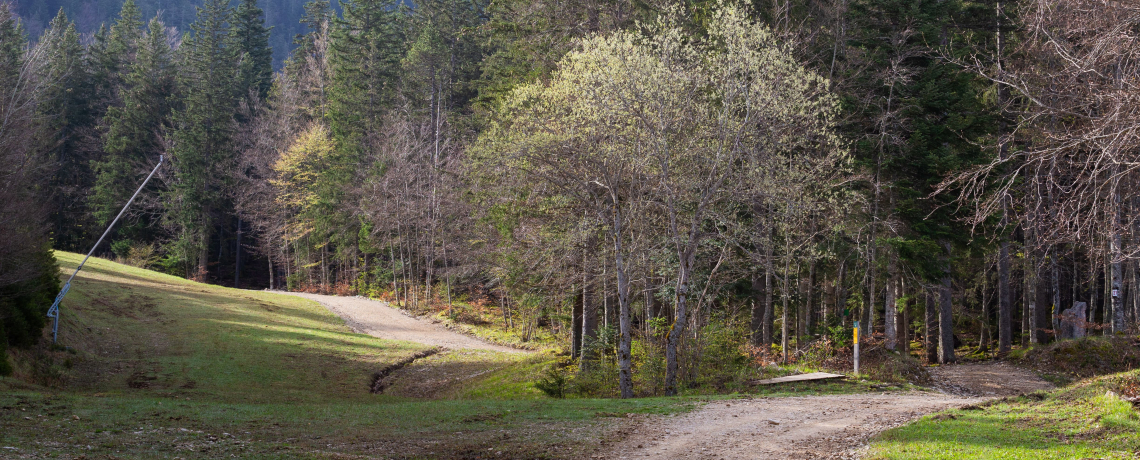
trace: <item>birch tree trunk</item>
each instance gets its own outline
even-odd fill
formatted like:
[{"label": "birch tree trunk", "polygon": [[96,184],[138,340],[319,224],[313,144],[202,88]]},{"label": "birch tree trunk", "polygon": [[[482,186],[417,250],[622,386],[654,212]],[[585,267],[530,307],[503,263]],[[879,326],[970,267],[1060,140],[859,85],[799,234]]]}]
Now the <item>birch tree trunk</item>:
[{"label": "birch tree trunk", "polygon": [[[1112,209],[1111,238],[1110,256],[1111,260],[1111,299],[1112,319],[1111,330],[1114,335],[1125,333],[1124,308],[1123,299],[1121,294],[1123,289],[1122,282],[1122,263],[1124,258],[1121,245],[1122,241],[1121,231],[1122,221],[1122,207],[1121,196],[1114,185]],[[1115,173],[1117,169],[1114,165],[1114,177],[1118,177]]]}]

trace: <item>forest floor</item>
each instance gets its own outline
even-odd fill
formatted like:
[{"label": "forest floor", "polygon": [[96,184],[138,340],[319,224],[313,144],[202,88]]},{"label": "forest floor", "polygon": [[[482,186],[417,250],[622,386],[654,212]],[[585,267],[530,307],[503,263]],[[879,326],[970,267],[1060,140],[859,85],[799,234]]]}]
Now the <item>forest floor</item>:
[{"label": "forest floor", "polygon": [[[625,431],[625,439],[601,449],[597,458],[741,459],[770,458],[825,459],[860,459],[866,452],[868,440],[876,434],[935,412],[977,404],[999,396],[1014,395],[1053,387],[1032,372],[1002,363],[985,363],[942,366],[930,370],[938,391],[917,391],[862,394],[769,398],[748,398],[710,403],[692,412],[670,416],[647,417]],[[811,391],[812,382],[796,382],[802,390]]]}]

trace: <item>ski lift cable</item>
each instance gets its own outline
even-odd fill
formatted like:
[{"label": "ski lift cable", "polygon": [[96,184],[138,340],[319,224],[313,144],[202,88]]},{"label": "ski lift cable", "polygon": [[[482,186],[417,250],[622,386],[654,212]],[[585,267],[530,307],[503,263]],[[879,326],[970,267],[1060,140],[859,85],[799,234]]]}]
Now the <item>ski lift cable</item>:
[{"label": "ski lift cable", "polygon": [[99,239],[93,246],[64,285],[51,306],[47,313],[47,317],[53,318],[53,325],[52,329],[53,337],[53,344],[57,343],[58,328],[59,322],[59,305],[66,294],[69,290],[72,281],[96,249],[110,232],[138,195],[157,171],[164,161],[164,156],[160,155],[159,162],[150,173],[107,228]]}]

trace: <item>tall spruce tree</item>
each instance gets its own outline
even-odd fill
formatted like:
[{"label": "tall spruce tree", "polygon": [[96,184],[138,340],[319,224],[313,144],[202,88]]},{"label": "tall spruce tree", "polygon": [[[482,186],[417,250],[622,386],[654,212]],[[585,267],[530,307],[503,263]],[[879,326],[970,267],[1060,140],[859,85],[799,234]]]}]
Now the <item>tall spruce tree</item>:
[{"label": "tall spruce tree", "polygon": [[[109,108],[104,119],[107,129],[104,139],[105,156],[94,164],[97,176],[91,200],[91,210],[100,224],[107,225],[135,189],[136,185],[163,149],[162,136],[171,123],[171,115],[176,93],[175,70],[171,48],[167,41],[164,24],[156,17],[150,21],[147,32],[139,40],[134,61],[126,70],[122,90],[123,105]],[[118,233],[119,237],[136,238],[148,238],[152,236],[147,228],[151,222],[143,221],[124,226]]]},{"label": "tall spruce tree", "polygon": [[241,54],[237,89],[239,98],[249,98],[251,90],[255,90],[258,98],[263,99],[267,96],[272,84],[272,51],[269,45],[270,28],[264,26],[264,13],[257,5],[257,0],[242,0],[234,13],[233,29],[234,39],[238,46]]},{"label": "tall spruce tree", "polygon": [[231,30],[232,11],[225,0],[207,0],[198,11],[198,16],[192,27],[193,33],[183,45],[179,84],[182,88],[181,108],[175,111],[171,157],[174,179],[166,196],[167,218],[174,234],[171,253],[184,263],[189,276],[200,279],[206,276],[210,244],[219,215],[224,211],[223,171],[233,162],[234,115],[236,102],[238,44],[234,42]]},{"label": "tall spruce tree", "polygon": [[344,17],[336,22],[331,43],[330,58],[333,75],[333,87],[330,93],[329,121],[339,150],[350,156],[357,154],[368,133],[377,133],[383,115],[391,105],[396,91],[404,45],[400,11],[393,0],[353,0],[342,3]]},{"label": "tall spruce tree", "polygon": [[[43,62],[44,54],[67,48],[67,40],[42,42],[29,53],[22,25],[7,3],[0,3],[0,121],[0,197],[0,375],[10,375],[13,369],[8,360],[7,347],[27,347],[38,340],[46,320],[45,312],[59,286],[58,270],[43,221],[48,188],[41,183],[50,171],[48,153],[35,145],[37,121],[42,120],[43,109],[35,107],[47,91],[44,85],[54,85],[62,78],[51,70],[60,60]],[[55,23],[54,31],[66,37],[68,29],[65,20]],[[59,117],[53,117],[46,126],[52,127]],[[35,68],[47,69],[43,72],[34,72]]]},{"label": "tall spruce tree", "polygon": [[[977,146],[994,120],[981,102],[981,85],[964,70],[945,62],[930,45],[950,53],[954,22],[969,11],[964,3],[944,0],[867,0],[852,2],[852,16],[856,25],[850,45],[863,61],[862,80],[851,87],[857,88],[849,97],[850,105],[859,109],[862,122],[856,145],[857,157],[874,179],[868,191],[872,203],[870,252],[869,303],[862,320],[871,320],[875,306],[883,302],[889,344],[895,331],[895,298],[876,288],[892,282],[878,284],[874,269],[884,262],[876,259],[875,245],[884,247],[888,259],[896,257],[907,266],[907,272],[919,274],[928,283],[946,286],[941,294],[943,308],[948,308],[955,247],[962,248],[969,233],[945,198],[928,199],[939,182],[954,170],[980,160],[982,150]],[[940,327],[946,335],[952,325],[948,310],[941,312]],[[954,358],[949,338],[939,359],[953,362]]]},{"label": "tall spruce tree", "polygon": [[94,120],[90,113],[88,75],[83,59],[84,51],[74,25],[61,9],[41,38],[38,46],[42,53],[41,58],[46,60],[39,77],[43,83],[44,91],[37,106],[41,123],[37,130],[37,148],[41,150],[41,158],[52,163],[55,170],[48,187],[52,191],[51,214],[52,229],[56,247],[74,249],[84,246],[89,237],[87,228],[91,222],[84,204],[92,179],[88,155],[82,140],[86,130],[90,128]]}]

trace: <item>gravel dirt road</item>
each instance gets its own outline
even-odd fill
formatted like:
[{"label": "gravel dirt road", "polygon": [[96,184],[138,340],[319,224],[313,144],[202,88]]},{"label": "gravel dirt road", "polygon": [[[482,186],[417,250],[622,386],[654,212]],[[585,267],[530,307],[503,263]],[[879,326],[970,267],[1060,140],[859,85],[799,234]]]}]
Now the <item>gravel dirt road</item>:
[{"label": "gravel dirt road", "polygon": [[988,363],[945,366],[932,369],[931,373],[940,392],[894,392],[890,393],[742,399],[709,403],[691,413],[669,417],[646,417],[630,425],[622,439],[599,450],[595,457],[613,459],[858,459],[865,449],[869,438],[880,432],[934,412],[984,401],[998,396],[1013,395],[1052,387],[1033,373],[1004,363]]},{"label": "gravel dirt road", "polygon": [[526,353],[526,351],[494,344],[450,330],[439,324],[409,316],[402,311],[391,307],[387,303],[360,297],[349,297],[277,291],[282,294],[291,295],[317,301],[346,321],[347,325],[357,332],[385,339],[409,341],[455,350],[464,349],[475,349],[514,353]]}]

